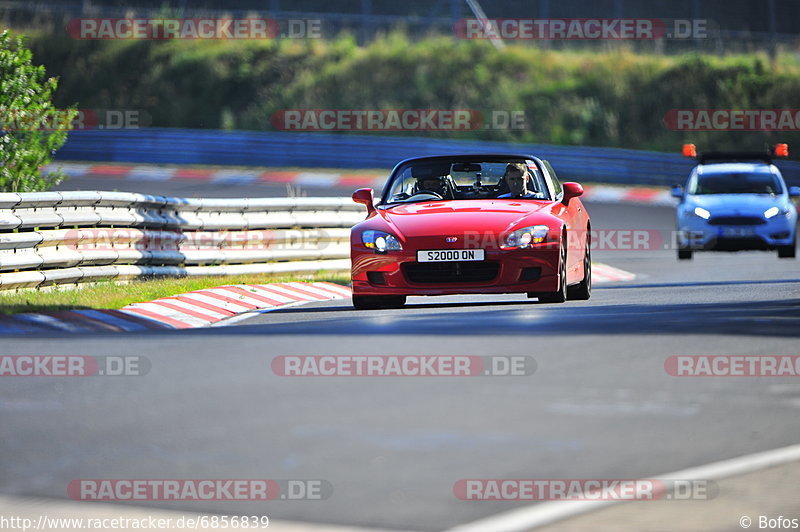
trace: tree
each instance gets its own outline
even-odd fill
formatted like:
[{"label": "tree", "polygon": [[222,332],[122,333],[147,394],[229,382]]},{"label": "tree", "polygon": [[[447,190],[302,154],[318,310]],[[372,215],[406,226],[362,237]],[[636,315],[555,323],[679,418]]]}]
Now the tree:
[{"label": "tree", "polygon": [[8,30],[0,33],[0,191],[13,192],[43,191],[61,182],[65,177],[63,173],[58,172],[42,175],[40,168],[50,162],[56,150],[63,145],[77,113],[75,109],[57,110],[52,103],[52,96],[57,87],[57,78],[46,78],[45,67],[32,65],[32,52],[25,47],[21,37],[12,37]]}]

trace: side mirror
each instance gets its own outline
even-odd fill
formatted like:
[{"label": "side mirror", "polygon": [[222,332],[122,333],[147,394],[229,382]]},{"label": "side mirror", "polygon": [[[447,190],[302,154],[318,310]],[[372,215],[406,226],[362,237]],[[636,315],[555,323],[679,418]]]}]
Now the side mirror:
[{"label": "side mirror", "polygon": [[682,186],[678,184],[675,184],[671,186],[671,197],[679,199],[683,199],[684,195],[684,191]]},{"label": "side mirror", "polygon": [[584,191],[583,187],[579,183],[573,182],[564,182],[563,185],[563,198],[562,202],[566,204],[571,198],[576,197],[583,195]]},{"label": "side mirror", "polygon": [[374,196],[373,189],[369,188],[363,188],[355,191],[352,196],[353,201],[357,203],[363,204],[367,207],[368,215],[370,215],[375,212],[374,201]]},{"label": "side mirror", "polygon": [[792,197],[800,197],[800,187],[796,186],[792,186],[790,187],[789,188],[789,196]]}]

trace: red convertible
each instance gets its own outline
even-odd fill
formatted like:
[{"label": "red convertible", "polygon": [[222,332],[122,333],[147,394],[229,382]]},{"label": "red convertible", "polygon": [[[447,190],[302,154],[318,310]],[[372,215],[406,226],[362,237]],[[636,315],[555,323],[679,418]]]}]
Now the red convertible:
[{"label": "red convertible", "polygon": [[550,163],[530,155],[508,154],[485,154],[414,158],[402,161],[393,170],[380,200],[375,203],[372,189],[358,189],[352,199],[367,206],[367,219],[351,228],[351,245],[353,305],[357,309],[393,308],[404,305],[408,295],[425,296],[455,294],[523,293],[544,303],[560,303],[570,299],[589,299],[591,292],[590,218],[579,198],[583,193],[582,185],[572,182],[560,183]]}]

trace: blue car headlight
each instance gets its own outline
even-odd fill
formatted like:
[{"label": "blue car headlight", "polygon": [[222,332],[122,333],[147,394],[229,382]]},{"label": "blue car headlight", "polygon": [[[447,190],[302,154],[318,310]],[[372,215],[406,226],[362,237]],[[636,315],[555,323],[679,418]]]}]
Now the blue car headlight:
[{"label": "blue car headlight", "polygon": [[696,207],[693,211],[694,214],[699,217],[703,219],[707,220],[711,217],[711,213],[707,210],[701,207]]},{"label": "blue car headlight", "polygon": [[367,230],[362,233],[361,238],[365,247],[372,249],[379,253],[384,253],[388,251],[400,251],[403,249],[399,240],[393,235],[389,233],[381,231]]},{"label": "blue car headlight", "polygon": [[775,206],[768,209],[764,212],[764,216],[766,219],[770,219],[782,213],[785,217],[789,217],[791,214],[791,210],[788,208],[784,208],[782,209],[776,206]]},{"label": "blue car headlight", "polygon": [[528,248],[533,244],[538,244],[546,242],[549,229],[549,227],[544,225],[537,225],[516,230],[506,235],[504,242],[500,247],[503,249],[515,248],[522,249]]}]

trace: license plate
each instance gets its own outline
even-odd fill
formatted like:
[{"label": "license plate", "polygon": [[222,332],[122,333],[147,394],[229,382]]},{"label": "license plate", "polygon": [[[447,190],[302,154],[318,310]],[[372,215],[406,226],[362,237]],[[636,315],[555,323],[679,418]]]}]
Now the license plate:
[{"label": "license plate", "polygon": [[446,250],[426,250],[417,252],[417,262],[445,262],[468,261],[483,261],[485,253],[483,249],[450,249]]},{"label": "license plate", "polygon": [[721,236],[726,237],[747,237],[752,236],[755,234],[753,229],[749,227],[723,227],[720,232]]}]

